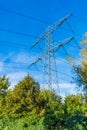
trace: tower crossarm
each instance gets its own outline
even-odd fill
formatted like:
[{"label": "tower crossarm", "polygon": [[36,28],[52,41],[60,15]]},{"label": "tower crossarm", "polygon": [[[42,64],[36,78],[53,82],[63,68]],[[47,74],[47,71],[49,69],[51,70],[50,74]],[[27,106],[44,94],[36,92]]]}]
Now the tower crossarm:
[{"label": "tower crossarm", "polygon": [[52,48],[50,51],[56,52],[56,51],[65,45],[68,44],[73,40],[74,40],[74,37],[71,37],[66,39],[62,42],[61,42]]},{"label": "tower crossarm", "polygon": [[29,65],[28,69],[37,63],[41,60],[40,56],[38,59]]},{"label": "tower crossarm", "polygon": [[46,37],[49,32],[49,28],[50,29],[50,33],[52,33],[54,31],[66,21],[72,14],[73,13],[71,13],[67,15],[59,21],[52,25],[48,27],[47,31],[41,35],[37,41],[32,45],[31,50],[33,48]]},{"label": "tower crossarm", "polygon": [[[65,45],[70,43],[74,38],[75,37],[72,37],[68,38],[61,42],[55,46],[50,50],[48,51],[56,53],[54,52],[58,51],[58,49],[59,49]],[[45,55],[48,55],[49,52],[46,52],[41,55],[43,56],[38,57],[36,61],[35,61],[31,64],[30,64],[28,68],[29,68],[33,65],[37,64],[38,62],[42,60]]]},{"label": "tower crossarm", "polygon": [[48,28],[47,33],[48,33],[50,27],[51,33],[54,31],[66,21],[67,21],[67,20],[71,15],[72,17],[72,13],[69,14],[64,17],[59,21],[52,25]]}]

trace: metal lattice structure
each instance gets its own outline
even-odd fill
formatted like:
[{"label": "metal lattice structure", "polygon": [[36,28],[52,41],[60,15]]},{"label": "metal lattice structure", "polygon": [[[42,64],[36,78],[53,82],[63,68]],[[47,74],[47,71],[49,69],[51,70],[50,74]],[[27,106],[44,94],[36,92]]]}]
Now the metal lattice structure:
[{"label": "metal lattice structure", "polygon": [[67,19],[73,14],[69,14],[66,16],[58,22],[53,25],[49,27],[48,27],[47,31],[41,36],[40,37],[33,45],[31,48],[31,49],[35,47],[37,45],[43,40],[45,40],[45,46],[44,53],[39,57],[37,57],[39,58],[28,67],[32,67],[30,66],[37,64],[37,62],[42,62],[43,66],[43,87],[44,85],[50,88],[51,89],[55,87],[58,91],[59,94],[58,76],[56,63],[55,52],[57,51],[66,44],[67,44],[73,40],[75,38],[71,37],[69,38],[64,40],[61,42],[55,45],[54,44],[52,40],[53,32],[66,21],[67,21]]}]

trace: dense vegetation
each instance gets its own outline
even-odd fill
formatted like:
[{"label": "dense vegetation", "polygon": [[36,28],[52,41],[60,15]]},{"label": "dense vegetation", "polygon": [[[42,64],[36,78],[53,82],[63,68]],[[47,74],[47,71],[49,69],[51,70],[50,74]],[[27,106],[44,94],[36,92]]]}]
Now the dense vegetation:
[{"label": "dense vegetation", "polygon": [[3,130],[49,130],[83,130],[87,129],[87,119],[86,115],[87,107],[87,99],[85,95],[80,94],[74,95],[70,95],[65,98],[64,102],[62,102],[62,98],[56,94],[57,93],[53,90],[46,89],[42,90],[40,90],[40,87],[38,83],[34,81],[34,79],[28,75],[25,78],[15,86],[13,90],[8,89],[10,85],[8,78],[5,76],[0,77],[0,129]]},{"label": "dense vegetation", "polygon": [[9,80],[5,75],[1,77],[0,78],[0,129],[3,130],[87,130],[87,50],[86,46],[87,42],[87,38],[86,37],[84,41],[83,39],[84,48],[82,49],[81,50],[83,58],[82,59],[80,64],[78,65],[74,65],[75,77],[74,76],[75,81],[80,88],[82,87],[84,91],[84,94],[69,95],[65,97],[64,102],[62,99],[54,90],[47,89],[41,90],[39,85],[32,77],[28,75],[21,81],[12,89],[9,89],[10,85]]}]

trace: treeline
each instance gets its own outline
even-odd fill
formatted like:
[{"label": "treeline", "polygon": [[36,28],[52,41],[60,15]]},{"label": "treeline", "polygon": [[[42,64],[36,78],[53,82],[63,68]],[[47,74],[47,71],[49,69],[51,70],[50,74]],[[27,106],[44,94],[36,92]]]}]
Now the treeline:
[{"label": "treeline", "polygon": [[64,101],[63,101],[61,96],[60,96],[53,90],[47,89],[41,90],[39,85],[32,77],[28,75],[21,81],[11,89],[9,89],[10,85],[9,80],[5,75],[1,77],[0,78],[0,129],[3,130],[87,130],[87,32],[82,40],[83,46],[84,47],[80,48],[81,52],[81,58],[80,56],[81,61],[79,64],[72,62],[73,69],[75,74],[73,77],[75,83],[77,83],[77,86],[83,90],[84,94],[69,95],[65,97]]},{"label": "treeline", "polygon": [[66,96],[64,102],[62,99],[54,90],[46,89],[42,90],[40,89],[40,85],[31,77],[28,74],[24,79],[17,84],[13,89],[9,89],[10,86],[9,79],[5,76],[0,77],[0,129],[3,130],[84,130],[82,129],[86,130],[87,128],[87,97],[84,93],[84,95],[81,94],[71,95]]}]

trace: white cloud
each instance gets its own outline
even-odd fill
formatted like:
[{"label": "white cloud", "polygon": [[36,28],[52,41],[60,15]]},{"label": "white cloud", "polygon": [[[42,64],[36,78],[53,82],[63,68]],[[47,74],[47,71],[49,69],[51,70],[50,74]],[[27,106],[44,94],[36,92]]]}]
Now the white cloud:
[{"label": "white cloud", "polygon": [[[76,88],[76,84],[66,83],[60,83],[59,85],[60,94],[63,98],[67,95],[72,94],[76,94],[77,93]],[[53,86],[55,86],[52,88],[56,90],[56,92],[59,92],[58,90],[58,86],[54,84]],[[45,85],[41,84],[41,88],[44,89],[44,88],[48,88],[47,84]]]},{"label": "white cloud", "polygon": [[[55,89],[56,86],[59,86],[61,90],[62,89],[74,89],[76,86],[76,84],[68,83],[60,83],[59,85],[53,84],[52,87],[53,85]],[[47,84],[44,85],[46,88],[47,86]],[[41,86],[44,86],[43,85],[42,83]]]},{"label": "white cloud", "polygon": [[[63,98],[67,95],[72,94],[76,94],[77,92],[75,88],[76,88],[76,84],[66,83],[61,83],[59,84],[60,94]],[[19,81],[23,80],[23,78],[28,74],[25,72],[13,72],[6,75],[9,77],[11,83],[11,87],[9,88],[13,88]],[[40,83],[42,90],[44,88],[48,88],[48,86],[46,85],[44,85]],[[58,89],[55,84],[53,85],[56,91],[57,93],[58,91]],[[37,75],[34,77],[41,78],[39,77],[41,76]]]},{"label": "white cloud", "polygon": [[57,65],[58,64],[61,64],[66,63],[64,64],[68,64],[70,63],[63,58],[58,57],[56,60]]},{"label": "white cloud", "polygon": [[60,94],[63,98],[68,95],[79,93],[81,91],[77,91],[76,86],[77,88],[76,84],[72,83],[74,84],[70,83],[61,83],[60,85],[59,83],[60,90]]},{"label": "white cloud", "polygon": [[[10,63],[11,62],[21,63],[18,67],[19,67],[23,64],[22,63],[27,63],[25,64],[28,65],[29,65],[36,60],[37,56],[36,55],[32,55],[25,52],[19,52],[21,53],[17,54],[12,53],[8,55],[5,59],[5,60],[8,59],[9,59]],[[11,70],[8,70],[7,75],[7,77],[9,77],[11,83],[11,87],[14,87],[19,81],[23,79],[26,74],[27,76],[27,72],[24,71],[20,68],[21,69],[17,70],[17,73],[16,70],[12,70],[12,72],[9,71]],[[67,94],[66,93],[72,94],[76,93],[75,88],[76,85],[75,84],[65,83],[61,83],[59,84],[60,90],[61,93],[60,93],[63,97]],[[43,73],[41,72],[36,71],[35,73],[35,69],[34,66],[32,70],[29,70],[29,72],[35,79],[35,81],[37,81],[41,83],[43,82],[42,81]],[[68,72],[69,68],[69,66],[66,67],[65,64],[67,63],[63,64],[64,62],[62,61],[66,61],[62,58],[60,58],[56,60],[57,62],[58,70],[61,70],[61,73],[64,69],[64,73]],[[2,71],[3,67],[3,62],[0,62],[0,71]],[[44,87],[47,87],[47,85],[44,85]],[[61,68],[60,66],[62,66],[62,70]],[[39,68],[40,70],[42,69],[40,68]],[[42,88],[42,83],[41,85]],[[17,63],[16,66],[17,67]],[[61,76],[63,76],[62,74]],[[68,69],[65,69],[66,68]],[[57,88],[56,89],[57,91]]]},{"label": "white cloud", "polygon": [[25,72],[11,72],[13,73],[8,73],[7,76],[9,79],[11,83],[10,89],[11,88],[12,88],[20,81],[28,74]]},{"label": "white cloud", "polygon": [[29,64],[35,61],[36,57],[36,55],[33,55],[33,56],[29,54],[24,52],[21,52],[17,54],[12,56],[11,59],[12,62],[21,63]]},{"label": "white cloud", "polygon": [[76,87],[76,84],[68,83],[61,83],[59,84],[60,88],[66,88],[71,89]]}]

